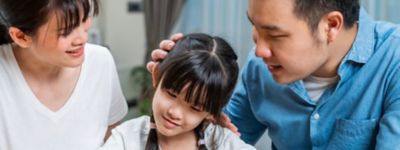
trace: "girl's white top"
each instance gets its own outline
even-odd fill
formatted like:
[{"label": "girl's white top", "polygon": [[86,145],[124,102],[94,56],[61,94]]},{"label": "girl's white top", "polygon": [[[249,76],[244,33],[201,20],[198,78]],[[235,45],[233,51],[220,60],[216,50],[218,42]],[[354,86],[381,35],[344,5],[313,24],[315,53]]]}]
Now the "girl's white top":
[{"label": "girl's white top", "polygon": [[[143,150],[145,147],[150,129],[150,120],[149,116],[143,116],[138,118],[130,120],[122,124],[116,128],[112,131],[112,135],[103,146],[99,150]],[[214,124],[209,124],[205,131],[205,141],[207,149],[212,150],[216,149],[219,150],[255,150],[255,148],[245,143],[236,135],[228,129]]]}]

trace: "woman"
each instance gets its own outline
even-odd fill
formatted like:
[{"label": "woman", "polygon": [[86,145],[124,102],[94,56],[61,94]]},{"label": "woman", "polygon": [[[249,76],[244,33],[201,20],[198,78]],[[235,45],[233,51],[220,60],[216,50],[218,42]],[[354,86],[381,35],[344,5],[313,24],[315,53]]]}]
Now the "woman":
[{"label": "woman", "polygon": [[80,149],[85,150],[95,149],[103,143],[107,130],[112,128],[123,118],[127,111],[125,100],[121,91],[115,66],[112,56],[106,48],[90,44],[86,44],[88,36],[87,32],[91,25],[91,15],[98,15],[98,0],[0,0],[0,143],[0,150],[25,150],[29,149],[48,150],[76,150]]}]

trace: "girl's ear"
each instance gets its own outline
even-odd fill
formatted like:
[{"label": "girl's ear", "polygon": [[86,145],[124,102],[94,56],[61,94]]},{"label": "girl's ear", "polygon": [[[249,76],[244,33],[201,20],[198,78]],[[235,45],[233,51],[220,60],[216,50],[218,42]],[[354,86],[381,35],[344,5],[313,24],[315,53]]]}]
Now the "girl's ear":
[{"label": "girl's ear", "polygon": [[158,80],[157,82],[157,78],[158,68],[157,70],[158,66],[158,63],[157,63],[151,68],[152,80],[152,84],[155,89],[157,84]]},{"label": "girl's ear", "polygon": [[206,120],[210,122],[211,122],[215,123],[216,121],[214,116],[210,114],[208,114],[205,119]]}]

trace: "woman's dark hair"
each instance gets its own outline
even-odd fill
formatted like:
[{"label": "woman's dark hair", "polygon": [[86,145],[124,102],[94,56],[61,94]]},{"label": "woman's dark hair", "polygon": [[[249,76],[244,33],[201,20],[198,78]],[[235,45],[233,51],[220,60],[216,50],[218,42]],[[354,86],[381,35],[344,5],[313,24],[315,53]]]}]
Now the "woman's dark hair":
[{"label": "woman's dark hair", "polygon": [[359,0],[304,0],[294,0],[295,2],[294,9],[294,13],[299,17],[305,20],[308,24],[310,28],[313,32],[316,30],[321,19],[325,14],[330,12],[333,11],[338,11],[343,14],[344,20],[344,26],[345,28],[349,28],[351,27],[358,21],[360,8]]},{"label": "woman's dark hair", "polygon": [[[174,48],[158,66],[156,75],[157,81],[157,87],[160,83],[160,89],[170,90],[175,93],[180,93],[183,89],[187,87],[185,101],[189,103],[193,106],[199,107],[203,111],[209,112],[212,115],[217,119],[220,115],[224,106],[227,104],[235,86],[238,75],[238,70],[237,57],[231,46],[224,40],[218,37],[212,37],[208,35],[199,33],[195,33],[187,35],[177,42]],[[151,129],[146,145],[146,150],[157,150],[158,148],[156,129]],[[194,131],[199,141],[199,149],[206,149],[204,142],[204,134],[205,124],[204,122],[194,129]],[[154,123],[154,119],[150,120]]]},{"label": "woman's dark hair", "polygon": [[26,34],[34,36],[39,28],[41,26],[47,22],[51,13],[56,13],[59,24],[58,25],[60,29],[62,29],[61,35],[67,35],[72,32],[74,28],[78,27],[82,21],[86,21],[90,15],[97,15],[99,6],[97,0],[0,0],[0,45],[3,44],[12,43],[13,42],[9,35],[8,30],[11,27],[15,27],[19,29]]}]

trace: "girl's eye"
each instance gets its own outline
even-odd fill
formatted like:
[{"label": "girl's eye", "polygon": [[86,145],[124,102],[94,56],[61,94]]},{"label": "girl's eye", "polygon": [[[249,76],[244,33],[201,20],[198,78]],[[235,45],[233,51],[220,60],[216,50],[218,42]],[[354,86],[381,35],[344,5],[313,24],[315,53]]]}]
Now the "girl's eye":
[{"label": "girl's eye", "polygon": [[167,94],[172,97],[176,98],[178,96],[176,94],[168,90],[167,89]]},{"label": "girl's eye", "polygon": [[192,106],[191,108],[196,111],[199,112],[203,111],[198,107],[196,107]]}]

